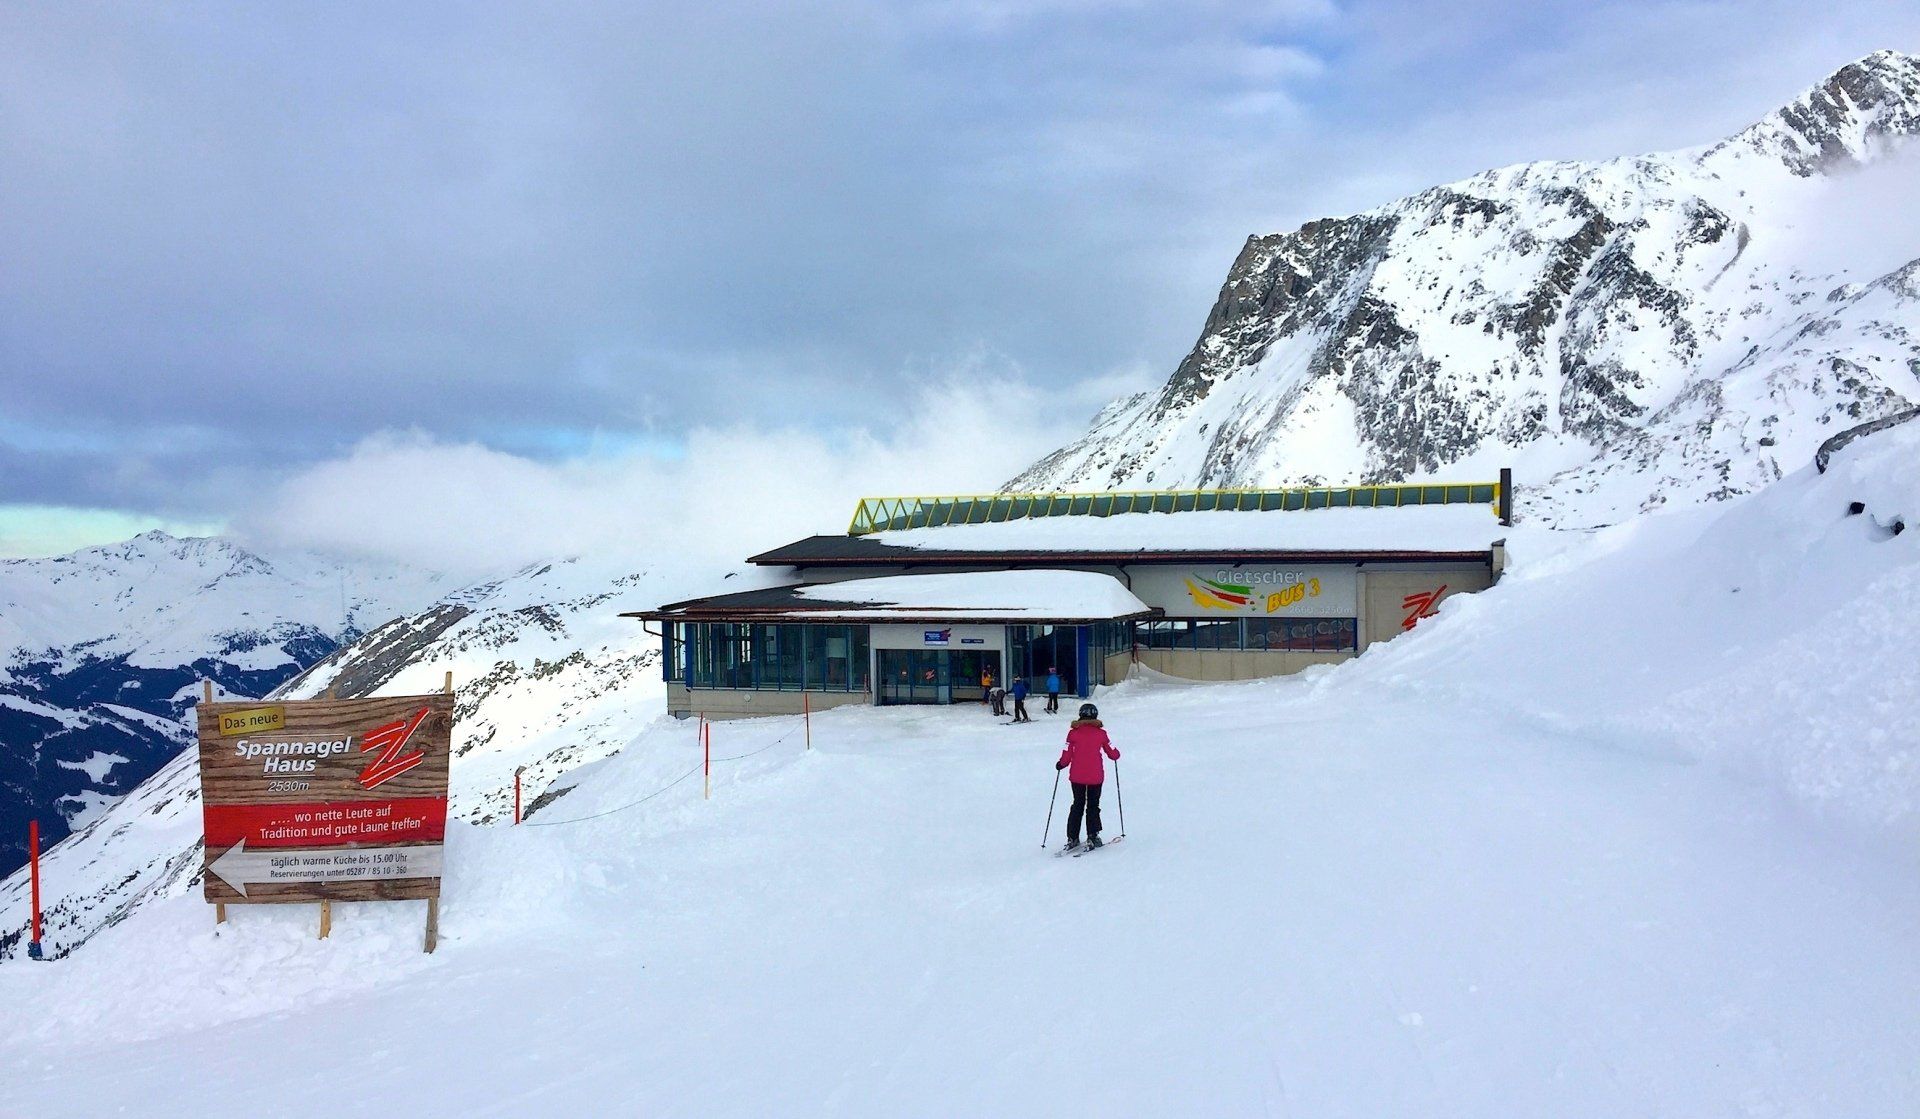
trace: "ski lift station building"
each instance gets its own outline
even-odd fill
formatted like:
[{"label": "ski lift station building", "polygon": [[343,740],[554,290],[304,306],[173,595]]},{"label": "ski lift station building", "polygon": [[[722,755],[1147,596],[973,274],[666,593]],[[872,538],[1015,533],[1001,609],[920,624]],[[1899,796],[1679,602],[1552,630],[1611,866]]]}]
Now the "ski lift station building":
[{"label": "ski lift station building", "polygon": [[749,558],[757,573],[750,589],[673,603],[630,615],[659,625],[670,712],[718,718],[787,714],[847,704],[937,704],[981,701],[983,672],[1006,684],[1023,675],[1039,694],[1051,669],[1062,677],[1063,693],[1085,697],[1097,685],[1119,682],[1137,663],[1176,677],[1213,682],[1275,676],[1350,658],[1408,629],[1452,595],[1485,589],[1504,567],[1504,526],[1511,523],[1512,478],[1503,470],[1500,482],[1231,491],[1180,491],[864,499],[846,534],[808,537]]}]

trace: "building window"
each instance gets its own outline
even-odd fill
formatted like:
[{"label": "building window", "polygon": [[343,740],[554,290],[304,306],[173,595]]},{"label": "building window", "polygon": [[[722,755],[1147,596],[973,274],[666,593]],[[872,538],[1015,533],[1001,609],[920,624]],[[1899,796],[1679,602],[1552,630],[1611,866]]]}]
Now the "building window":
[{"label": "building window", "polygon": [[1325,652],[1357,652],[1357,619],[1264,618],[1247,620],[1246,648],[1255,650]]},{"label": "building window", "polygon": [[682,682],[685,678],[685,666],[683,660],[686,654],[686,626],[680,623],[667,623],[663,629],[663,660],[662,664],[663,678],[669,682]]},{"label": "building window", "polygon": [[683,677],[688,687],[751,690],[860,692],[867,688],[869,635],[865,626],[791,624],[757,625],[726,623],[674,623],[667,628],[665,642],[676,665],[684,660],[685,670],[670,668],[669,680]]},{"label": "building window", "polygon": [[1089,676],[1090,683],[1103,685],[1110,683],[1107,672],[1107,662],[1110,657],[1131,652],[1132,628],[1129,622],[1102,622],[1089,627],[1089,653],[1091,660]]},{"label": "building window", "polygon": [[847,690],[854,692],[864,692],[869,690],[870,643],[870,630],[864,626],[847,626],[849,651],[848,659],[851,673]]},{"label": "building window", "polygon": [[1237,618],[1228,620],[1202,620],[1192,622],[1196,648],[1204,651],[1235,650],[1241,648],[1241,620]]},{"label": "building window", "polygon": [[1158,620],[1149,622],[1143,627],[1142,643],[1147,649],[1168,650],[1193,648],[1192,622],[1179,620]]}]

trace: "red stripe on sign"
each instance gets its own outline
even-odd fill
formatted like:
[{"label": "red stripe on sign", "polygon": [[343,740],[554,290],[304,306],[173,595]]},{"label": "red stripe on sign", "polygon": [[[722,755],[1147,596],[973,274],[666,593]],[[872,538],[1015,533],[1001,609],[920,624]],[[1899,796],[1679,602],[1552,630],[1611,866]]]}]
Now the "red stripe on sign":
[{"label": "red stripe on sign", "polygon": [[206,846],[215,850],[245,841],[249,847],[322,846],[401,841],[444,841],[447,806],[446,798],[404,798],[385,801],[258,805],[205,805],[203,809]]}]

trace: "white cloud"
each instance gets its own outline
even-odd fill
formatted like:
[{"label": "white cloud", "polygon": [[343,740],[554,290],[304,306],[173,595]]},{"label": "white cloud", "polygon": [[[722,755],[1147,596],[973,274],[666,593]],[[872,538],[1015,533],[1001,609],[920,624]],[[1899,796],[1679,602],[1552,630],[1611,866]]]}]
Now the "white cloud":
[{"label": "white cloud", "polygon": [[480,578],[535,561],[578,555],[647,565],[729,563],[806,533],[843,531],[860,496],[989,491],[1079,430],[1090,411],[1086,399],[1052,397],[1008,376],[949,375],[901,400],[875,396],[872,427],[846,431],[705,427],[687,433],[682,453],[591,456],[547,463],[469,443],[449,443],[420,432],[386,432],[364,440],[347,455],[302,471],[267,495],[241,518],[237,531],[252,541],[347,556],[378,557]]}]

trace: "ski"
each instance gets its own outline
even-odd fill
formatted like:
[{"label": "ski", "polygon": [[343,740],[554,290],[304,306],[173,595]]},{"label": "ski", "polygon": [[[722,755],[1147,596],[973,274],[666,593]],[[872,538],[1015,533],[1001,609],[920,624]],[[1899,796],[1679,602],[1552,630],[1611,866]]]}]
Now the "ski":
[{"label": "ski", "polygon": [[1072,852],[1074,858],[1081,857],[1094,851],[1113,846],[1122,841],[1125,837],[1121,836],[1104,841],[1101,848],[1094,848],[1083,844]]},{"label": "ski", "polygon": [[1071,855],[1078,857],[1078,853],[1084,852],[1085,844],[1077,844],[1072,846],[1064,847],[1054,853],[1055,858]]}]

